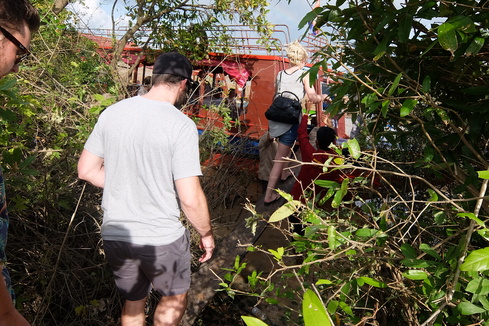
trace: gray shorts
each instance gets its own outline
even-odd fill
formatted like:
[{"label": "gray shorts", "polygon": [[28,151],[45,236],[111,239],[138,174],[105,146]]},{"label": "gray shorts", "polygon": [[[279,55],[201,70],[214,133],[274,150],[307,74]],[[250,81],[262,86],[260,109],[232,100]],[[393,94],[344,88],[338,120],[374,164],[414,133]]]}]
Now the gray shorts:
[{"label": "gray shorts", "polygon": [[190,286],[191,262],[189,239],[189,232],[187,229],[183,236],[171,244],[158,246],[137,245],[125,242],[117,241],[104,241],[103,245],[108,264],[114,275],[116,285],[121,292],[125,299],[132,301],[140,300],[144,298],[148,295],[152,288],[164,296],[178,295],[187,292]]}]

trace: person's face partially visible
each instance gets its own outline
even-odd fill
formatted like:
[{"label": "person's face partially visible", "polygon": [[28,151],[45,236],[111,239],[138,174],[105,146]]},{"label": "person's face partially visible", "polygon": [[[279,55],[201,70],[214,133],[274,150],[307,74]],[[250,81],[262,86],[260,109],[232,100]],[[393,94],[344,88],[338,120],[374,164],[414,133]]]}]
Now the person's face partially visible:
[{"label": "person's face partially visible", "polygon": [[176,100],[175,104],[173,105],[178,108],[179,108],[185,103],[187,99],[188,81],[185,81],[185,86],[182,90],[182,88],[179,89],[180,93]]},{"label": "person's face partially visible", "polygon": [[0,31],[0,78],[4,77],[10,73],[18,72],[19,69],[18,64],[18,59],[27,52],[20,48],[23,46],[29,49],[31,35],[30,31],[26,24],[25,24],[20,28],[20,32],[16,30],[5,28],[7,27],[2,26],[11,36],[17,40],[21,45],[16,45],[14,40],[10,40],[4,33]]}]

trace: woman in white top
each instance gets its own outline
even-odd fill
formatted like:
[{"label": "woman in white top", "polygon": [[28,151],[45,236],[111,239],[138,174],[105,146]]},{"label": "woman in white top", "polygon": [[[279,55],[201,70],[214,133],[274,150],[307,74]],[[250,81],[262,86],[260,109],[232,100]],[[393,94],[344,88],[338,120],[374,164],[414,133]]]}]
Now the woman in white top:
[{"label": "woman in white top", "polygon": [[[298,41],[290,43],[287,47],[287,56],[289,60],[290,67],[278,73],[275,82],[275,94],[287,91],[294,93],[298,97],[301,102],[306,94],[309,100],[314,103],[332,100],[325,94],[318,94],[314,88],[309,85],[309,75],[302,76],[304,72],[303,69],[308,59],[308,55],[305,49]],[[274,160],[274,164],[269,175],[267,188],[265,193],[264,204],[269,205],[281,198],[275,190],[280,179],[285,164],[284,159],[290,155],[291,148],[294,144],[297,137],[297,131],[299,123],[292,125],[273,121],[269,121],[269,134],[270,138],[278,138],[278,148]]]}]

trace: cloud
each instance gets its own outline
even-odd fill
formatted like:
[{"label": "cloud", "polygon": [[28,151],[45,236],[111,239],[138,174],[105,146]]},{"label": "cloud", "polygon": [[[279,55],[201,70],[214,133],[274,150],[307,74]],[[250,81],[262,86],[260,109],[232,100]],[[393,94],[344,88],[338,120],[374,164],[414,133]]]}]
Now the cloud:
[{"label": "cloud", "polygon": [[77,25],[82,28],[90,27],[91,28],[109,28],[111,19],[108,13],[101,8],[100,4],[100,0],[86,0],[83,2],[74,2],[69,5],[69,10],[75,14],[76,16]]},{"label": "cloud", "polygon": [[[111,5],[107,4],[107,1],[99,0],[85,0],[82,2],[74,2],[69,5],[70,10],[77,16],[78,23],[76,24],[81,28],[106,29],[112,28]],[[116,23],[119,25],[126,25],[128,24],[123,22],[127,20],[127,16],[122,16],[117,19]]]}]

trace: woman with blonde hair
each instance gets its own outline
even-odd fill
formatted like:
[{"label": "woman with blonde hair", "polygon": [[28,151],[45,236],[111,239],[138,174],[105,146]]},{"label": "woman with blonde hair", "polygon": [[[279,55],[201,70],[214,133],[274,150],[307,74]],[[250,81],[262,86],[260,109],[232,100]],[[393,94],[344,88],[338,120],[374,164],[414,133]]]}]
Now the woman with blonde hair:
[{"label": "woman with blonde hair", "polygon": [[[314,103],[332,100],[325,94],[318,94],[314,88],[310,86],[308,73],[303,76],[304,71],[303,69],[308,59],[308,55],[306,50],[298,41],[290,43],[287,47],[287,55],[290,67],[278,73],[275,82],[275,95],[286,91],[291,92],[297,96],[301,102],[306,94],[309,100]],[[264,204],[269,205],[281,198],[275,190],[280,179],[285,164],[284,158],[289,156],[298,134],[298,129],[299,123],[293,124],[282,123],[269,120],[269,134],[270,138],[278,138],[278,145],[273,166],[270,173],[264,199]],[[287,96],[286,92],[283,96]]]}]

